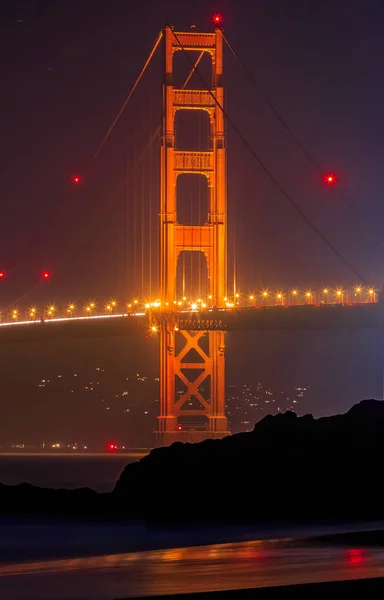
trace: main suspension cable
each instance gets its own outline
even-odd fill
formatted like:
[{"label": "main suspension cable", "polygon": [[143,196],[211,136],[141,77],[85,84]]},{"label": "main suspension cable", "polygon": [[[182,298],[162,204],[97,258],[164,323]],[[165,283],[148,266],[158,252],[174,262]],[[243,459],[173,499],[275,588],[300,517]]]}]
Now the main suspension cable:
[{"label": "main suspension cable", "polygon": [[177,34],[171,29],[173,35],[177,43],[193,67],[202,84],[211,96],[227,121],[245,146],[270,180],[295,209],[309,226],[347,267],[365,284],[368,285],[365,279],[347,260],[334,245],[330,242],[298,205],[293,198],[277,180],[257,153],[243,135],[239,129],[230,117],[216,97],[201,75],[197,67],[195,67],[191,58],[178,38]]},{"label": "main suspension cable", "polygon": [[[292,139],[297,146],[310,162],[317,173],[321,176],[323,171],[321,167],[282,116],[266,93],[261,87],[252,73],[241,59],[234,49],[232,45],[226,37],[223,31],[221,31],[223,38],[229,49],[235,58],[239,63],[248,77],[254,85],[258,93],[282,126]],[[379,235],[370,224],[351,202],[346,197],[340,190],[335,190],[340,199],[355,215],[359,219],[361,223],[365,225],[376,240],[384,245],[384,238]]]},{"label": "main suspension cable", "polygon": [[145,63],[134,84],[124,102],[119,111],[108,130],[101,142],[98,148],[92,157],[92,161],[96,159],[100,152],[113,130],[131,98],[146,70],[159,45],[163,35],[163,30],[161,30],[149,55]]}]

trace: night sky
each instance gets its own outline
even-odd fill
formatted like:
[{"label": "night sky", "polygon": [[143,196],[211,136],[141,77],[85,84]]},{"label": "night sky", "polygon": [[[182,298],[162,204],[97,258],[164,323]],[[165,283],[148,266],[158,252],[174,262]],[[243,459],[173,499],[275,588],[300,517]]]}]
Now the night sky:
[{"label": "night sky", "polygon": [[[194,25],[200,30],[210,30],[212,12],[221,11],[226,36],[278,111],[321,169],[317,172],[289,136],[226,48],[224,60],[226,107],[229,116],[281,185],[366,282],[382,288],[384,247],[361,220],[342,202],[340,194],[352,204],[377,234],[384,239],[384,211],[381,191],[384,88],[382,74],[384,5],[380,0],[331,1],[275,0],[206,2],[101,0],[92,3],[69,0],[0,0],[1,91],[0,190],[2,234],[0,238],[0,267],[7,275],[1,286],[1,310],[8,310],[17,300],[20,307],[53,302],[61,306],[72,300],[82,304],[90,299],[129,298],[157,289],[158,140],[140,157],[160,123],[161,53],[157,54],[126,111],[97,158],[91,160],[141,68],[161,28],[168,22],[183,31]],[[314,233],[265,175],[233,130],[228,125],[228,193],[230,278],[235,244],[239,287],[243,292],[294,287],[347,286],[362,282]],[[285,341],[265,340],[257,352],[268,359],[260,367],[283,383],[291,369],[302,368],[304,374],[311,372],[304,357],[287,363],[287,350],[274,357],[273,350]],[[336,409],[347,407],[350,390],[381,393],[376,383],[364,385],[353,367],[359,385],[350,380],[337,385],[336,402],[324,399],[327,390],[318,391],[318,401]],[[28,348],[4,356],[2,371],[3,396],[11,389],[8,376],[19,360],[30,361]],[[356,342],[363,352],[356,364],[370,364],[372,342],[362,338]],[[250,342],[246,360],[232,369],[240,379],[246,375],[254,342]],[[338,186],[327,188],[321,174],[331,171],[338,175]],[[195,190],[187,185],[184,211],[188,212]],[[59,361],[70,352],[67,347],[55,357],[44,355],[44,360]],[[323,381],[322,358],[316,357],[317,377]],[[43,270],[53,272],[49,282],[39,281]],[[340,341],[323,342],[340,354]],[[123,351],[121,360],[134,363],[133,355]],[[204,131],[203,120],[186,129]],[[204,203],[204,191],[198,189],[199,209]],[[82,179],[76,187],[70,179],[78,173]],[[33,426],[43,419],[41,409]]]}]

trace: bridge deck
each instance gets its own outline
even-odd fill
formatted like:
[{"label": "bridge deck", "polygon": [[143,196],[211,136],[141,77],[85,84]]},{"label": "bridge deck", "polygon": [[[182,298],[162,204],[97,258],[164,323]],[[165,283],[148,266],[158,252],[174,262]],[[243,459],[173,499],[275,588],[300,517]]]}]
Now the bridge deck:
[{"label": "bridge deck", "polygon": [[[383,321],[383,305],[375,303],[370,304],[305,306],[249,308],[223,310],[215,309],[199,312],[152,313],[150,317],[152,325],[157,329],[168,327],[175,327],[181,330],[196,330],[257,331],[290,330],[294,331],[305,330],[355,330],[363,328],[377,328]],[[3,323],[0,327],[0,343],[11,343],[72,338],[132,337],[146,335],[150,329],[150,318],[145,313],[136,315],[113,315],[78,318],[53,319],[42,321]]]}]

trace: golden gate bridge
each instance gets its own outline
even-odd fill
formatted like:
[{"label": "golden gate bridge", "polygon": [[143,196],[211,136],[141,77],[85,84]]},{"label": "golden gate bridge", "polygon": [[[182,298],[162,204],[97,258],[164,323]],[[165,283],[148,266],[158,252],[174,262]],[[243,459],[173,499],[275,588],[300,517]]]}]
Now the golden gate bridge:
[{"label": "golden gate bridge", "polygon": [[[177,32],[168,25],[161,31],[143,68],[130,93],[95,154],[99,154],[135,90],[161,42],[163,46],[164,73],[162,89],[162,123],[151,140],[160,135],[159,273],[156,297],[134,298],[128,301],[114,298],[94,300],[86,303],[70,302],[63,306],[52,304],[24,308],[15,304],[3,312],[0,327],[0,343],[66,337],[141,334],[146,331],[159,337],[160,353],[160,409],[157,432],[159,446],[176,440],[197,441],[208,438],[220,438],[230,433],[225,412],[225,332],[231,330],[320,329],[380,327],[381,307],[377,288],[362,283],[350,288],[297,289],[293,287],[287,291],[264,289],[254,292],[240,293],[235,273],[232,293],[228,288],[228,248],[226,130],[225,125],[229,118],[224,107],[223,66],[223,41],[227,41],[216,17],[213,32],[198,32],[193,28],[187,32]],[[198,225],[184,224],[177,209],[177,189],[180,178],[186,175],[203,177],[208,187],[208,211]],[[198,111],[208,114],[208,149],[181,149],[176,145],[175,124],[178,113]],[[190,266],[198,272],[199,285],[186,296],[185,254],[198,255],[197,269]],[[189,62],[189,73],[182,86],[174,86],[174,62],[176,53],[185,55]],[[211,60],[211,81],[207,85],[198,67],[206,54]],[[296,205],[295,206],[311,227],[346,264],[350,266]],[[200,428],[185,426],[185,418],[202,418]],[[176,394],[176,381],[183,383],[185,391],[181,396]],[[200,81],[199,87],[189,88],[190,81]],[[81,176],[75,175],[72,183],[81,184]],[[334,183],[334,174],[327,176],[327,184]],[[192,409],[188,400],[195,398],[197,404]],[[182,264],[182,286],[177,285]],[[42,276],[49,280],[49,271]],[[204,257],[205,271],[200,260]],[[245,146],[254,154],[246,141]],[[287,199],[293,200],[282,190]],[[203,276],[207,281],[201,285]]]}]

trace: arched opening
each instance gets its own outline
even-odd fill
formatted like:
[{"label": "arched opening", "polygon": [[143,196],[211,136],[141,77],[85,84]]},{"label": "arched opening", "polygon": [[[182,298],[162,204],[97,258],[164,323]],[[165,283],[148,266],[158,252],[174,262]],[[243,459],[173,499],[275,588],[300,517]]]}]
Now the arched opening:
[{"label": "arched opening", "polygon": [[178,223],[185,225],[199,226],[208,222],[209,202],[209,189],[207,177],[200,174],[182,174],[177,177],[176,188],[177,214]]},{"label": "arched opening", "polygon": [[195,250],[185,250],[180,252],[178,259],[176,273],[176,296],[178,300],[185,298],[184,303],[185,307],[189,307],[199,299],[205,301],[209,293],[208,269],[206,257],[203,251]]},{"label": "arched opening", "polygon": [[203,152],[211,149],[210,123],[208,111],[200,110],[177,110],[175,118],[175,146],[176,150],[182,150],[199,151]]},{"label": "arched opening", "polygon": [[173,85],[175,89],[183,89],[184,87],[188,89],[211,89],[212,85],[212,60],[211,55],[207,52],[201,53],[201,51],[188,51],[188,54],[181,50],[174,52],[173,63]]}]

